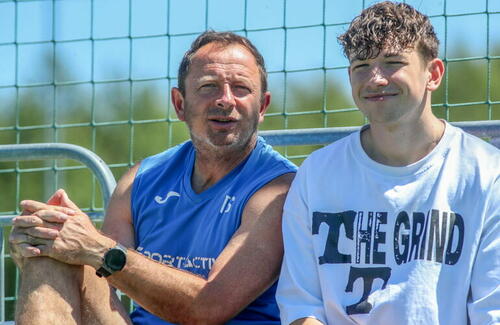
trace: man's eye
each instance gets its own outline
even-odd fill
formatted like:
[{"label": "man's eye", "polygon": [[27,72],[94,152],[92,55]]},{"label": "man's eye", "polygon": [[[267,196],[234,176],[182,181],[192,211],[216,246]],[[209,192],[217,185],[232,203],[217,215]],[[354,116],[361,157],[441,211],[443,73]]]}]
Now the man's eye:
[{"label": "man's eye", "polygon": [[199,91],[202,93],[210,93],[216,90],[218,85],[210,83],[208,84],[204,84],[199,87]]},{"label": "man's eye", "polygon": [[237,85],[236,87],[235,85],[235,89],[242,90],[250,91],[249,87],[241,85]]},{"label": "man's eye", "polygon": [[387,63],[391,65],[403,65],[406,63],[402,61],[388,61]]},{"label": "man's eye", "polygon": [[368,64],[356,64],[358,65],[354,65],[352,68],[352,70],[357,70],[362,69],[368,67]]},{"label": "man's eye", "polygon": [[242,85],[237,85],[233,87],[233,92],[238,96],[244,96],[250,93],[251,93],[251,89],[249,87]]}]

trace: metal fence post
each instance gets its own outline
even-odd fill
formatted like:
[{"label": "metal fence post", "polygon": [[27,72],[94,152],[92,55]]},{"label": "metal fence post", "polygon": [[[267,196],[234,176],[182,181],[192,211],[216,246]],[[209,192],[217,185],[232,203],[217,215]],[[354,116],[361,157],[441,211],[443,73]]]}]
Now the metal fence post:
[{"label": "metal fence post", "polygon": [[[71,159],[76,160],[82,163],[91,170],[96,177],[100,185],[104,204],[104,209],[106,209],[112,193],[117,184],[111,171],[104,161],[93,152],[85,148],[76,145],[61,143],[40,143],[38,144],[24,144],[0,145],[0,161],[36,160],[47,159]],[[3,243],[3,229],[10,224],[11,220],[14,216],[5,216],[0,216],[0,255],[0,322],[2,325],[7,324],[13,324],[13,322],[5,322],[5,257]]]}]

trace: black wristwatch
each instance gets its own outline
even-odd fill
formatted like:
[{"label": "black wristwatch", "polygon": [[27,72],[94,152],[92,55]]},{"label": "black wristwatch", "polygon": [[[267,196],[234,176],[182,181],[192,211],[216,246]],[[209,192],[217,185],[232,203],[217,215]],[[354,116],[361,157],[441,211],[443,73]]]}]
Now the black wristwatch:
[{"label": "black wristwatch", "polygon": [[100,268],[96,271],[96,275],[100,277],[107,277],[114,273],[123,269],[126,263],[127,248],[120,244],[117,244],[116,246],[110,249],[105,253],[103,263]]}]

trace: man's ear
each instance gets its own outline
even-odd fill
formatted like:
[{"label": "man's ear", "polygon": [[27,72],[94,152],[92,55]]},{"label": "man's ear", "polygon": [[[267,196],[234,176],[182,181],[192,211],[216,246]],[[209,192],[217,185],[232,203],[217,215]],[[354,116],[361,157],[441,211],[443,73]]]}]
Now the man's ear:
[{"label": "man's ear", "polygon": [[429,75],[426,89],[432,92],[438,89],[444,75],[445,69],[443,61],[438,58],[435,58],[429,62],[427,68],[429,72]]},{"label": "man's ear", "polygon": [[259,123],[262,123],[264,119],[264,116],[271,102],[271,93],[268,91],[262,95],[261,103],[259,111]]},{"label": "man's ear", "polygon": [[177,117],[182,121],[185,121],[184,102],[184,97],[181,92],[179,88],[173,87],[171,91],[171,100],[173,105],[176,112]]}]

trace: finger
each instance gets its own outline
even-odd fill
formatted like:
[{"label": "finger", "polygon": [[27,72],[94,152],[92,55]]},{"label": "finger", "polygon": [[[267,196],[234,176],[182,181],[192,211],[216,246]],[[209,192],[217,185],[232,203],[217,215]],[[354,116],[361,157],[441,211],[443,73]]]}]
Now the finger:
[{"label": "finger", "polygon": [[29,215],[31,216],[19,216],[15,217],[12,221],[12,225],[19,228],[38,227],[36,226],[52,229],[59,230],[63,227],[63,223],[59,223],[49,222],[45,221],[38,217],[33,215]]},{"label": "finger", "polygon": [[57,205],[57,206],[61,205],[62,198],[64,191],[63,189],[59,189],[48,199],[47,204],[50,205]]},{"label": "finger", "polygon": [[32,227],[30,228],[26,228],[26,232],[24,233],[28,235],[28,242],[32,244],[41,244],[45,243],[44,239],[50,239],[52,240],[58,237],[59,231],[55,229],[46,228],[42,227]]},{"label": "finger", "polygon": [[45,244],[41,244],[33,247],[37,250],[38,250],[39,254],[38,256],[50,256],[50,247],[52,246]]},{"label": "finger", "polygon": [[42,209],[46,209],[49,205],[48,205],[44,203],[33,200],[24,200],[20,202],[20,206],[23,211],[30,212],[32,213]]},{"label": "finger", "polygon": [[17,216],[12,219],[12,225],[15,227],[30,227],[39,226],[43,225],[44,221],[39,217],[34,215],[19,215],[21,216]]},{"label": "finger", "polygon": [[42,251],[39,247],[30,245],[31,244],[19,244],[17,247],[17,251],[20,256],[25,257],[27,258],[32,257],[42,256]]},{"label": "finger", "polygon": [[53,210],[61,212],[70,215],[74,215],[76,214],[75,210],[67,207],[65,207],[50,205],[40,202],[32,200],[24,200],[20,202],[20,205],[23,211],[23,213],[27,212],[34,213],[37,211],[42,210]]},{"label": "finger", "polygon": [[61,189],[60,191],[62,191],[61,206],[63,206],[72,209],[76,211],[80,211],[79,207],[72,201],[69,198],[69,197],[65,191]]},{"label": "finger", "polygon": [[19,229],[21,228],[14,227],[11,232],[9,236],[9,243],[12,249],[13,247],[14,251],[16,247],[15,246],[21,243],[26,243],[28,239],[27,236],[28,235]]},{"label": "finger", "polygon": [[23,215],[17,216],[12,219],[12,225],[25,228],[26,227],[43,226],[48,228],[59,229],[61,224],[65,222],[69,217],[69,216],[63,213],[57,211],[47,210],[41,210],[36,212],[32,215]]},{"label": "finger", "polygon": [[12,219],[12,226],[24,228],[39,226],[54,229],[60,229],[62,224],[70,217],[67,215],[59,212],[53,211],[42,210],[37,212],[33,215],[23,215],[17,216]]},{"label": "finger", "polygon": [[[52,241],[57,237],[58,233],[56,230],[49,229],[45,228],[38,228],[33,228],[18,228],[16,232],[12,232],[9,238],[9,244],[12,246],[10,247],[22,244],[38,245],[42,244],[46,244]],[[20,231],[22,229],[25,231]]]},{"label": "finger", "polygon": [[70,216],[62,212],[55,210],[39,210],[35,212],[34,211],[34,215],[40,218],[41,220],[49,222],[60,223],[64,223],[69,217]]}]

